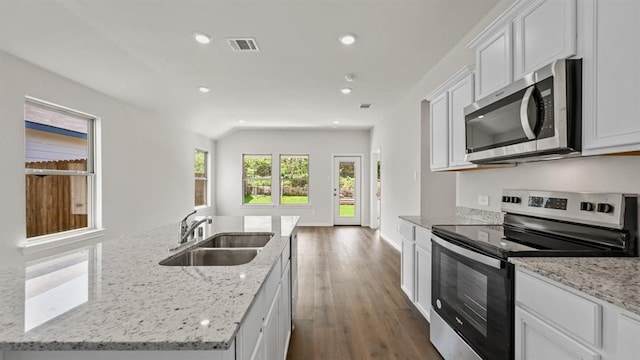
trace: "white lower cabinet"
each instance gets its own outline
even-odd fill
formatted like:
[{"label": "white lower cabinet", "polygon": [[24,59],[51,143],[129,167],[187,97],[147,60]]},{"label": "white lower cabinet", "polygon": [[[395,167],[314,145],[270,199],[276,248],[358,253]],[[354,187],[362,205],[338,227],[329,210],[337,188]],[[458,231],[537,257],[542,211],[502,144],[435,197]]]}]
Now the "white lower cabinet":
[{"label": "white lower cabinet", "polygon": [[594,351],[584,346],[538,318],[517,306],[515,314],[515,336],[516,340],[515,349],[515,360],[544,360],[548,359],[559,360],[597,360],[602,359],[600,355]]},{"label": "white lower cabinet", "polygon": [[640,315],[633,314],[610,303],[606,302],[527,270],[516,266],[515,317],[515,360],[601,360],[640,360]]},{"label": "white lower cabinet", "polygon": [[285,359],[291,335],[292,323],[291,298],[290,293],[291,289],[290,274],[290,262],[288,262],[282,275],[281,288],[281,294],[279,302],[279,347],[280,351],[278,355],[278,359]]},{"label": "white lower cabinet", "polygon": [[280,307],[279,309],[281,294],[281,286],[279,286],[270,306],[269,312],[265,318],[263,327],[264,347],[264,359],[279,359],[280,349],[280,343],[279,339],[280,335],[280,326],[279,319]]},{"label": "white lower cabinet", "polygon": [[265,358],[264,343],[264,335],[262,331],[261,331],[259,335],[259,337],[252,354],[250,358],[252,360],[264,360]]},{"label": "white lower cabinet", "polygon": [[428,322],[430,320],[431,288],[431,231],[403,220],[401,220],[400,230],[402,241],[401,287],[418,310]]},{"label": "white lower cabinet", "polygon": [[417,245],[415,250],[416,268],[416,281],[415,304],[418,309],[427,320],[430,320],[431,289],[431,253],[425,249]]}]

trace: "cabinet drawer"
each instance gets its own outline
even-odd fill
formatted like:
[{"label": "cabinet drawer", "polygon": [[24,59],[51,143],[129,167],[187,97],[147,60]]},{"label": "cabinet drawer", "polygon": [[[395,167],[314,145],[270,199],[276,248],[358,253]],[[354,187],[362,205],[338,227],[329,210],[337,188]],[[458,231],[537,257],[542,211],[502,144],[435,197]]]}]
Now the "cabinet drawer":
[{"label": "cabinet drawer", "polygon": [[520,304],[571,334],[579,338],[590,345],[600,347],[602,342],[602,306],[572,293],[546,281],[520,271],[516,274],[516,301]]},{"label": "cabinet drawer", "polygon": [[264,287],[265,297],[265,303],[269,306],[273,300],[273,298],[276,293],[278,286],[280,282],[281,274],[281,260],[279,257],[277,265],[275,264],[265,283],[265,289]]},{"label": "cabinet drawer", "polygon": [[414,232],[415,226],[408,222],[401,220],[400,222],[399,231],[400,235],[404,238],[408,240],[413,241],[415,240],[415,236]]},{"label": "cabinet drawer", "polygon": [[421,247],[431,253],[431,231],[427,229],[420,227],[416,227],[415,230],[415,234],[416,242],[417,246]]}]

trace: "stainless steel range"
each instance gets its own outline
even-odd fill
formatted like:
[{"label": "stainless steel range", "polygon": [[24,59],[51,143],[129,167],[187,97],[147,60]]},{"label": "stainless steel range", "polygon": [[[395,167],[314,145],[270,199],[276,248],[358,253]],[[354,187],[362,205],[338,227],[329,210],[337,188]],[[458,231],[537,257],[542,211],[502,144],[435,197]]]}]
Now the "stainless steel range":
[{"label": "stainless steel range", "polygon": [[446,360],[486,359],[491,360],[513,359],[514,319],[514,265],[508,262],[509,257],[535,256],[601,256],[605,257],[638,256],[637,195],[590,193],[577,193],[519,190],[503,190],[501,210],[505,213],[504,225],[435,225],[432,229],[432,284],[431,341]]}]

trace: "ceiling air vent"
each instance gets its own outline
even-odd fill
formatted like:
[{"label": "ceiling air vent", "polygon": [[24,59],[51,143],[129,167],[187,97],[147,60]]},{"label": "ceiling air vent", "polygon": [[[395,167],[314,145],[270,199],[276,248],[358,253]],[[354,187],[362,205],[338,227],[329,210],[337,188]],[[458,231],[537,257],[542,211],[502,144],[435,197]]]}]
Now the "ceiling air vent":
[{"label": "ceiling air vent", "polygon": [[260,51],[254,38],[232,38],[234,39],[228,38],[228,42],[234,51],[251,52],[256,52]]},{"label": "ceiling air vent", "polygon": [[369,109],[371,106],[371,104],[367,104],[363,103],[364,104],[360,104],[360,109]]}]

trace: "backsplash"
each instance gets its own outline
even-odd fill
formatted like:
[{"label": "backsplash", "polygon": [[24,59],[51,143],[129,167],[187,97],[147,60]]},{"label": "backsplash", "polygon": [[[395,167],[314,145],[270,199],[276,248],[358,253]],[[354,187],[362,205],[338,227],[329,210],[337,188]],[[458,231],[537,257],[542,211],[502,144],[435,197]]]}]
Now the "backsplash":
[{"label": "backsplash", "polygon": [[456,208],[456,217],[464,218],[469,219],[479,220],[483,222],[495,224],[502,224],[504,219],[504,213],[500,212],[470,208],[466,207],[458,206]]}]

